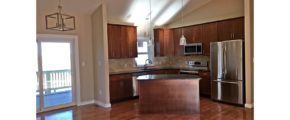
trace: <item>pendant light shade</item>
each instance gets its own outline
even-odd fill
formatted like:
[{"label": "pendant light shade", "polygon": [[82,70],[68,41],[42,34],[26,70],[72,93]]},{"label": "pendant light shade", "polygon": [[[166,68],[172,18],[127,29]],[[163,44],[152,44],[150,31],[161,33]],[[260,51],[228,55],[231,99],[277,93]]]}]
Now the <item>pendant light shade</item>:
[{"label": "pendant light shade", "polygon": [[148,42],[148,46],[151,46],[153,44],[152,40],[153,42],[151,31],[151,25],[152,27],[151,23],[152,25],[151,20],[151,12],[152,14],[151,5],[151,0],[149,0],[149,11],[150,9],[149,14],[149,25],[148,29],[149,27],[148,33],[149,41]]},{"label": "pendant light shade", "polygon": [[[186,45],[186,39],[184,35],[183,28],[182,29],[182,36],[181,36],[179,44],[182,45]],[[181,17],[182,21],[182,26],[183,24],[183,0],[182,1],[182,6],[181,11],[182,17],[181,15],[182,19]]]},{"label": "pendant light shade", "polygon": [[61,31],[64,31],[75,30],[75,18],[76,17],[72,16],[62,13],[62,6],[60,4],[60,0],[59,0],[58,9],[59,10],[55,13],[48,15],[45,16],[46,24],[46,29]]},{"label": "pendant light shade", "polygon": [[179,44],[182,45],[186,45],[187,43],[186,44],[186,39],[183,34],[180,39],[180,40]]}]

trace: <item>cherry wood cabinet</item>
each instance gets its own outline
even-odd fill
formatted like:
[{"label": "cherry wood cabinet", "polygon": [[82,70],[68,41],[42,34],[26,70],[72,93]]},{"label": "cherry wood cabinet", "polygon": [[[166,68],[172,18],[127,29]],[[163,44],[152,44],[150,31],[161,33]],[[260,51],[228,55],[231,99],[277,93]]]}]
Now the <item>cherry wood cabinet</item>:
[{"label": "cherry wood cabinet", "polygon": [[110,75],[110,101],[113,102],[114,102],[126,99],[134,97],[133,96],[133,92],[132,79],[132,75],[130,74],[120,74],[116,75]]},{"label": "cherry wood cabinet", "polygon": [[109,59],[129,58],[132,58],[137,57],[137,35],[136,26],[117,25],[115,24],[108,24],[107,30],[108,38],[108,49]]},{"label": "cherry wood cabinet", "polygon": [[172,28],[173,34],[174,48],[174,55],[177,56],[183,56],[184,54],[184,46],[180,45],[179,46],[179,41],[182,34],[182,29],[180,28],[174,28],[173,30]]},{"label": "cherry wood cabinet", "polygon": [[186,37],[188,40],[187,44],[188,42],[188,44],[193,43],[198,43],[203,41],[202,36],[202,25],[194,25],[196,26],[192,26],[191,32],[192,36],[190,37],[192,37],[190,42],[190,38],[189,40],[188,37]]},{"label": "cherry wood cabinet", "polygon": [[147,73],[149,74],[179,74],[179,69],[162,69],[164,70],[160,69],[162,70],[154,70]]},{"label": "cherry wood cabinet", "polygon": [[216,22],[214,22],[212,23],[203,24],[202,26],[201,39],[203,41],[201,41],[203,44],[203,55],[208,56],[210,56],[210,42],[216,42],[218,39],[217,24]]},{"label": "cherry wood cabinet", "polygon": [[244,39],[244,18],[242,17],[243,18],[238,18],[226,20],[217,22],[218,28],[218,40],[220,41],[236,39]]},{"label": "cherry wood cabinet", "polygon": [[154,29],[154,46],[155,44],[154,51],[154,55],[157,56],[164,56],[164,30],[162,29]]},{"label": "cherry wood cabinet", "polygon": [[241,18],[237,18],[219,21],[207,23],[196,25],[183,27],[179,28],[175,28],[171,29],[172,31],[172,36],[174,43],[174,55],[177,56],[183,56],[184,54],[183,46],[179,45],[179,40],[182,34],[182,30],[183,28],[183,32],[188,44],[201,42],[203,45],[203,55],[208,56],[210,55],[210,42],[222,41],[226,40],[239,39],[244,39],[244,17],[239,17]]},{"label": "cherry wood cabinet", "polygon": [[119,50],[121,47],[121,38],[120,40],[121,32],[121,27],[116,25],[110,25],[110,23],[107,27],[108,35],[108,48],[109,58],[115,59],[117,58],[121,58],[121,53],[120,55]]},{"label": "cherry wood cabinet", "polygon": [[154,51],[154,55],[157,56],[174,56],[174,49],[167,49],[170,48],[174,48],[174,42],[172,38],[172,30],[168,29],[157,28],[159,29],[154,29],[154,45],[155,43]]},{"label": "cherry wood cabinet", "polygon": [[126,47],[128,47],[128,51],[127,52],[129,56],[129,58],[133,58],[137,57],[137,30],[135,26],[126,26],[127,32],[126,30],[127,38],[127,44],[128,42],[127,46],[123,46]]},{"label": "cherry wood cabinet", "polygon": [[210,76],[210,72],[199,72],[199,73],[198,75],[202,78],[199,83],[200,87],[200,94],[206,96],[210,97],[211,93],[211,87]]}]

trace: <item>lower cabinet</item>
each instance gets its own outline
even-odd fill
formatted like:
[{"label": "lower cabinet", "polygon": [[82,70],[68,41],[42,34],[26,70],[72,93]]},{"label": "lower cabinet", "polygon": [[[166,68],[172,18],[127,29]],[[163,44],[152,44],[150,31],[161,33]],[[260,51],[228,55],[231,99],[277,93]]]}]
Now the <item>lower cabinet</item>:
[{"label": "lower cabinet", "polygon": [[159,70],[151,71],[147,74],[179,74],[179,69],[165,69],[163,70]]},{"label": "lower cabinet", "polygon": [[200,93],[201,95],[210,97],[211,93],[211,89],[210,76],[210,72],[199,72],[199,76],[202,78],[199,83],[200,83]]},{"label": "lower cabinet", "polygon": [[[124,100],[131,98],[133,98],[133,87],[132,74],[130,73],[126,74],[122,74],[110,75],[109,79],[110,83],[109,87],[110,91],[110,101],[112,102],[116,102]],[[177,69],[165,69],[163,70],[155,70],[147,72],[145,73],[148,74],[178,74],[179,72],[179,70]]]},{"label": "lower cabinet", "polygon": [[132,79],[132,75],[130,74],[120,74],[116,75],[110,75],[110,101],[113,102],[124,100],[133,97],[133,92]]}]

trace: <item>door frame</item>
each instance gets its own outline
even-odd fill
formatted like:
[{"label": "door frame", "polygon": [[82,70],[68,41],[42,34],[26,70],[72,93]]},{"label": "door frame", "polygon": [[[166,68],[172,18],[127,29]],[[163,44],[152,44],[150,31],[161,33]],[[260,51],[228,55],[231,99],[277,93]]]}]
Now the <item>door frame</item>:
[{"label": "door frame", "polygon": [[[73,99],[72,104],[62,105],[61,105],[54,107],[43,109],[40,105],[40,110],[37,109],[37,113],[40,112],[50,111],[51,110],[58,109],[71,106],[78,105],[80,104],[80,76],[79,57],[79,51],[78,40],[78,36],[74,35],[65,35],[47,34],[37,34],[37,38],[36,41],[38,45],[37,46],[37,52],[42,52],[41,51],[40,42],[67,42],[71,43],[71,50],[72,57],[71,55],[72,78],[74,79],[72,82],[72,86],[74,86],[74,88],[72,88],[73,94]],[[38,65],[38,71],[43,69],[42,68],[42,58],[40,57],[40,53],[38,53],[37,58],[38,56],[38,63],[36,64],[41,64],[39,67]],[[40,81],[39,86],[39,87],[43,87],[43,81]],[[41,77],[43,76],[41,72],[40,71],[40,75],[37,77]],[[44,94],[42,93],[40,92],[40,94]]]}]

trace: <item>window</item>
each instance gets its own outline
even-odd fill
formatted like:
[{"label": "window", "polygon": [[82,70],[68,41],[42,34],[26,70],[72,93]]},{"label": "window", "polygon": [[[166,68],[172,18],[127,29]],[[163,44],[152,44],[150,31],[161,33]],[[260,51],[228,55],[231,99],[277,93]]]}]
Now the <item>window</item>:
[{"label": "window", "polygon": [[149,40],[138,40],[137,45],[138,56],[139,57],[135,58],[135,60],[137,64],[137,66],[143,66],[145,64],[145,60],[149,58],[149,49],[148,44]]}]

